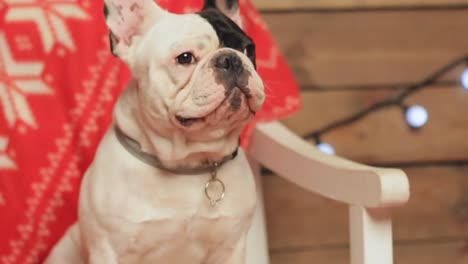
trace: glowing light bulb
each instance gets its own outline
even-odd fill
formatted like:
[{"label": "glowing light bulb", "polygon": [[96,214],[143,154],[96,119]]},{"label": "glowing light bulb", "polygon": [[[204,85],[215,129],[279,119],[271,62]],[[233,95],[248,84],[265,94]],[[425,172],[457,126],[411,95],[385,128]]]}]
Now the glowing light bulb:
[{"label": "glowing light bulb", "polygon": [[463,88],[468,90],[468,69],[465,69],[462,74],[461,77],[461,85],[462,83]]},{"label": "glowing light bulb", "polygon": [[413,128],[419,128],[423,126],[427,123],[429,116],[427,111],[424,107],[417,105],[407,108],[406,113],[406,119],[407,121],[409,126]]},{"label": "glowing light bulb", "polygon": [[329,145],[331,144],[325,143],[319,143],[318,145],[317,143],[317,148],[321,151],[325,153],[330,155],[334,155],[335,154],[335,150],[334,150],[333,146]]}]

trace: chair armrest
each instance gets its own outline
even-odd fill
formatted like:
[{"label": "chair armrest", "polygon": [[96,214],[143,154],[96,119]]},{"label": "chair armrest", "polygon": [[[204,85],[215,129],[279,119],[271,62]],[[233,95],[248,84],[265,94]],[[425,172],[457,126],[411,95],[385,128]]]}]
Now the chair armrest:
[{"label": "chair armrest", "polygon": [[331,156],[320,151],[278,122],[257,124],[253,134],[252,144],[249,149],[250,155],[259,162],[279,175],[305,189],[344,203],[367,207],[385,207],[402,205],[409,200],[409,183],[406,175],[402,170],[371,167],[346,160],[335,156]]}]

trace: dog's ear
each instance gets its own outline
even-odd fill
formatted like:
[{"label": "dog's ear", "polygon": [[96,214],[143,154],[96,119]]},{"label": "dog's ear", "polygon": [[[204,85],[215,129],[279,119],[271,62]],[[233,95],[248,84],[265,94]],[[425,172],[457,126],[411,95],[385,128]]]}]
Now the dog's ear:
[{"label": "dog's ear", "polygon": [[243,28],[241,16],[240,17],[239,1],[237,0],[205,0],[205,4],[204,5],[203,10],[210,8],[215,8],[219,10],[232,20],[241,28]]},{"label": "dog's ear", "polygon": [[104,12],[106,23],[110,31],[110,43],[112,53],[125,61],[128,51],[134,43],[135,37],[140,36],[146,32],[162,16],[167,12],[161,8],[152,0],[104,0]]}]

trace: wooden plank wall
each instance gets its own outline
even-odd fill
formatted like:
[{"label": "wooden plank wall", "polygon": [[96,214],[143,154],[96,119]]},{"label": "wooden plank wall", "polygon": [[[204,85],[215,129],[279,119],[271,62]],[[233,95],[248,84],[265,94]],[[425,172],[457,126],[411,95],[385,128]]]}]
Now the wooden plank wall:
[{"label": "wooden plank wall", "polygon": [[254,0],[255,3],[260,10],[265,11],[285,11],[309,9],[335,10],[352,9],[366,9],[399,8],[397,9],[406,8],[414,9],[417,8],[436,8],[459,7],[467,4],[468,0],[275,0],[277,1],[269,0]]},{"label": "wooden plank wall", "polygon": [[[286,1],[255,0],[301,84],[304,108],[300,113],[283,121],[286,125],[301,135],[362,109],[377,101],[393,96],[405,85],[418,81],[457,57],[468,53],[468,1],[464,0],[290,0]],[[408,128],[399,109],[389,109],[377,112],[360,121],[326,135],[323,140],[332,143],[339,155],[367,164],[402,167],[410,177],[412,197],[406,208],[394,210],[395,264],[468,264],[468,91],[461,88],[457,82],[463,68],[459,68],[446,75],[436,84],[408,98],[407,103],[424,105],[431,115],[427,126],[417,132]],[[348,263],[348,223],[346,206],[311,194],[274,175],[265,175],[264,186],[271,258],[273,264],[304,263],[335,264]]]}]

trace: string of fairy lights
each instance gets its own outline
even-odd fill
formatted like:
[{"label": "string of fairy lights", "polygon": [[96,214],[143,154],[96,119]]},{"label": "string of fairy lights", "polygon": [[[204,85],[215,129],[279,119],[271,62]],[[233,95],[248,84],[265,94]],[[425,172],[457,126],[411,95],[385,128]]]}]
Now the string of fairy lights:
[{"label": "string of fairy lights", "polygon": [[405,99],[411,95],[433,85],[444,75],[450,72],[460,66],[465,66],[466,68],[462,73],[460,77],[460,84],[464,89],[468,90],[468,55],[456,59],[446,65],[445,65],[418,83],[412,84],[404,88],[393,97],[379,101],[356,113],[326,125],[305,135],[305,138],[309,140],[314,140],[318,149],[328,154],[333,155],[335,154],[335,148],[329,143],[322,141],[322,136],[332,131],[351,124],[364,118],[372,113],[391,107],[399,107],[402,111],[404,117],[409,127],[416,130],[421,128],[429,121],[429,114],[426,108],[421,105],[407,105]]}]

